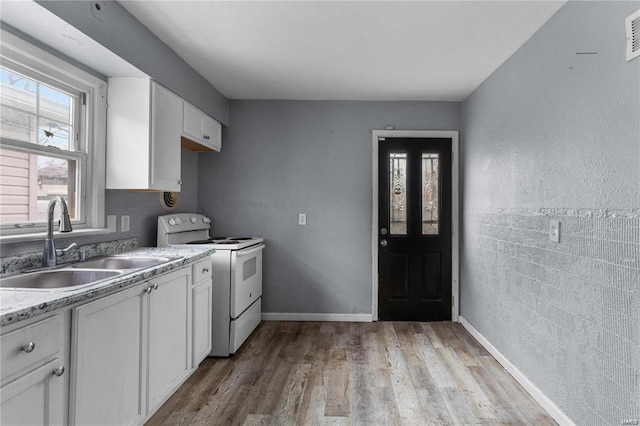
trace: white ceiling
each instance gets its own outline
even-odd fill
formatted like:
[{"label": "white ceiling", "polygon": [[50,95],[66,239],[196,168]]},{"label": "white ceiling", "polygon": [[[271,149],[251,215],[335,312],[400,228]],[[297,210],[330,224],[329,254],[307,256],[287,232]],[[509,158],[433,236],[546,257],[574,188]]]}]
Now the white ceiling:
[{"label": "white ceiling", "polygon": [[339,1],[121,1],[122,5],[229,99],[366,100],[463,100],[525,42],[563,5],[564,1]]}]

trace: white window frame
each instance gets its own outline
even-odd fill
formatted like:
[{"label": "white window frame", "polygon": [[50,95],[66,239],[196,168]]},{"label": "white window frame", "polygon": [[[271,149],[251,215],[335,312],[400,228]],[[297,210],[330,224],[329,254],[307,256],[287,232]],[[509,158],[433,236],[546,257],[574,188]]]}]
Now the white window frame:
[{"label": "white window frame", "polygon": [[[105,229],[105,169],[106,147],[106,108],[107,82],[36,46],[4,30],[0,30],[0,61],[8,68],[45,83],[52,82],[71,87],[85,93],[86,97],[80,119],[79,152],[69,157],[78,160],[80,173],[78,192],[78,205],[80,214],[77,221],[73,223],[74,231],[66,236],[98,234],[110,232]],[[37,223],[32,226],[24,227],[1,228],[0,242],[4,243],[37,240],[43,238],[46,233],[46,223]],[[5,148],[18,147],[33,152],[33,144],[11,141],[11,144],[2,144]],[[51,149],[51,153],[60,156],[60,151],[52,148],[38,147],[37,152],[45,154]]]}]

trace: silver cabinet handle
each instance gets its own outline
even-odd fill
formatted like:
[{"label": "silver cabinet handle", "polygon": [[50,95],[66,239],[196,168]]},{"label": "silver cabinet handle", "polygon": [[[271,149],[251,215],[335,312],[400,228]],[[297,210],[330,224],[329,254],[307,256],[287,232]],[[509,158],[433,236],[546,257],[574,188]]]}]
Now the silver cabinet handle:
[{"label": "silver cabinet handle", "polygon": [[386,239],[382,239],[380,242],[380,246],[383,247],[387,247],[388,243]]},{"label": "silver cabinet handle", "polygon": [[209,272],[209,268],[203,268],[202,271],[202,273],[207,273]]},{"label": "silver cabinet handle", "polygon": [[182,180],[178,180],[177,182],[180,186],[181,184],[182,186],[183,182]]},{"label": "silver cabinet handle", "polygon": [[150,294],[151,293],[153,289],[151,285],[149,285],[146,290],[146,293]]},{"label": "silver cabinet handle", "polygon": [[32,352],[35,348],[35,346],[36,346],[34,342],[30,342],[27,344],[22,346],[20,349],[26,353],[28,353]]},{"label": "silver cabinet handle", "polygon": [[383,235],[387,235],[388,231],[386,228],[381,228],[380,232],[382,236]]},{"label": "silver cabinet handle", "polygon": [[152,285],[153,289],[153,290],[157,290],[158,289],[158,285],[159,284],[155,283]]},{"label": "silver cabinet handle", "polygon": [[64,365],[59,367],[53,370],[52,374],[59,377],[63,375],[65,371]]}]

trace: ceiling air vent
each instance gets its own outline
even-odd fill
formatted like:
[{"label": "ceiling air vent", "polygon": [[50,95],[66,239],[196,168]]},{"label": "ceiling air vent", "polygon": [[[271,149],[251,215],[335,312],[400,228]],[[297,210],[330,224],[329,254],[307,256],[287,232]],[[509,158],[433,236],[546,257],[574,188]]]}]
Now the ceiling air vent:
[{"label": "ceiling air vent", "polygon": [[627,40],[626,58],[628,62],[629,61],[639,56],[640,56],[640,9],[634,13],[626,18],[625,21]]}]

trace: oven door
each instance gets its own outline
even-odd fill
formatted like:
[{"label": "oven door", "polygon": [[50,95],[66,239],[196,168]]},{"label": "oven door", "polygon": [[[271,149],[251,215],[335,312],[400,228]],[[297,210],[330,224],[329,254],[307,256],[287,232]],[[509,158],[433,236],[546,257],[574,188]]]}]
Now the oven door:
[{"label": "oven door", "polygon": [[262,252],[265,246],[263,243],[240,250],[233,251],[231,255],[231,287],[230,315],[233,320],[238,317],[262,295]]}]

